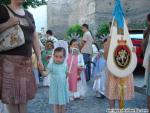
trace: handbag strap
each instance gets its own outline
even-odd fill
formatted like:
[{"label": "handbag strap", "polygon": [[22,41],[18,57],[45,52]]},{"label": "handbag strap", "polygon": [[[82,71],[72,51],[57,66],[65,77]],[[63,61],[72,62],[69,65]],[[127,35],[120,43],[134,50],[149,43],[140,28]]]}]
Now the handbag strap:
[{"label": "handbag strap", "polygon": [[15,17],[11,10],[7,7],[9,6],[3,5],[7,10],[10,17]]}]

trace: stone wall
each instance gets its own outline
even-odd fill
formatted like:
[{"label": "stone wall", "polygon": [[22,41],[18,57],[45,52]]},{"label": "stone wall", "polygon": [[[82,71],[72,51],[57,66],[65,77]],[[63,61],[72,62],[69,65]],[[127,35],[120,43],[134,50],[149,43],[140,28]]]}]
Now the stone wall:
[{"label": "stone wall", "polygon": [[[112,11],[114,7],[114,0],[49,0],[48,9],[48,27],[53,29],[56,33],[58,36],[62,37],[64,36],[67,29],[70,25],[78,23],[81,24],[86,23],[90,25],[91,30],[95,33],[97,28],[99,24],[105,21],[106,22],[107,22],[111,21],[112,17]],[[145,20],[147,14],[150,13],[150,0],[122,0],[124,9],[128,18],[129,18],[129,22],[130,24],[143,23]]]},{"label": "stone wall", "polygon": [[65,34],[64,33],[66,32],[66,28],[67,30],[69,25],[68,22],[69,14],[71,13],[70,10],[69,6],[66,0],[49,0],[48,3],[48,10],[47,8],[48,12],[48,28],[53,30],[56,36],[58,36],[58,39],[60,36],[60,38],[64,37]]}]

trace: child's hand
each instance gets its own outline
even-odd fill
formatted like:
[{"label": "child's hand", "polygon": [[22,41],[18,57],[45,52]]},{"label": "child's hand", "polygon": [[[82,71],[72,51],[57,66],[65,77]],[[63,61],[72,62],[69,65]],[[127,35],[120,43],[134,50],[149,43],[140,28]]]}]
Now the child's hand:
[{"label": "child's hand", "polygon": [[79,74],[77,77],[77,80],[81,80],[81,78]]},{"label": "child's hand", "polygon": [[79,66],[78,69],[79,71],[83,71],[84,69],[84,67],[83,66]]},{"label": "child's hand", "polygon": [[79,76],[84,69],[83,67],[78,67],[78,72]]}]

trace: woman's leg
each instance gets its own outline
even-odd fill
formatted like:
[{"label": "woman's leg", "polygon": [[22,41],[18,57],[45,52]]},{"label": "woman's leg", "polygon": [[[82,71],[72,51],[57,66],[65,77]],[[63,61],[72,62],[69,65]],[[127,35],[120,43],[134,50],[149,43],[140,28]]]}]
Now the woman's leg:
[{"label": "woman's leg", "polygon": [[11,104],[7,104],[7,109],[9,113],[19,113],[19,105]]},{"label": "woman's leg", "polygon": [[54,105],[54,113],[59,113],[59,105]]},{"label": "woman's leg", "polygon": [[62,105],[60,107],[60,113],[65,113],[65,107],[66,106]]},{"label": "woman's leg", "polygon": [[19,104],[19,113],[27,113],[27,104]]},{"label": "woman's leg", "polygon": [[109,100],[109,103],[110,109],[114,109],[115,107],[115,100]]}]

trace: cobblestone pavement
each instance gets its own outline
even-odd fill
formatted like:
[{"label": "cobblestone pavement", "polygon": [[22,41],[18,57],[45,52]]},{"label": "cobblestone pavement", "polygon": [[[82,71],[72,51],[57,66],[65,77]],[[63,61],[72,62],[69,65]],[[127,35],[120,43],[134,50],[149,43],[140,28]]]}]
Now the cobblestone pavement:
[{"label": "cobblestone pavement", "polygon": [[[66,110],[67,108],[67,113],[105,113],[107,108],[108,108],[108,100],[106,99],[96,99],[98,98],[94,97],[94,94],[92,90],[92,82],[91,82],[89,83],[88,84],[88,91],[85,100],[79,100],[73,101],[68,104]],[[35,99],[30,102],[28,106],[28,113],[53,113],[52,110],[52,106],[48,105],[48,88],[46,87],[40,87],[38,90],[38,92]],[[131,101],[126,102],[126,108],[139,108],[141,109],[146,108],[146,96],[138,93],[135,93],[135,98]]]}]

